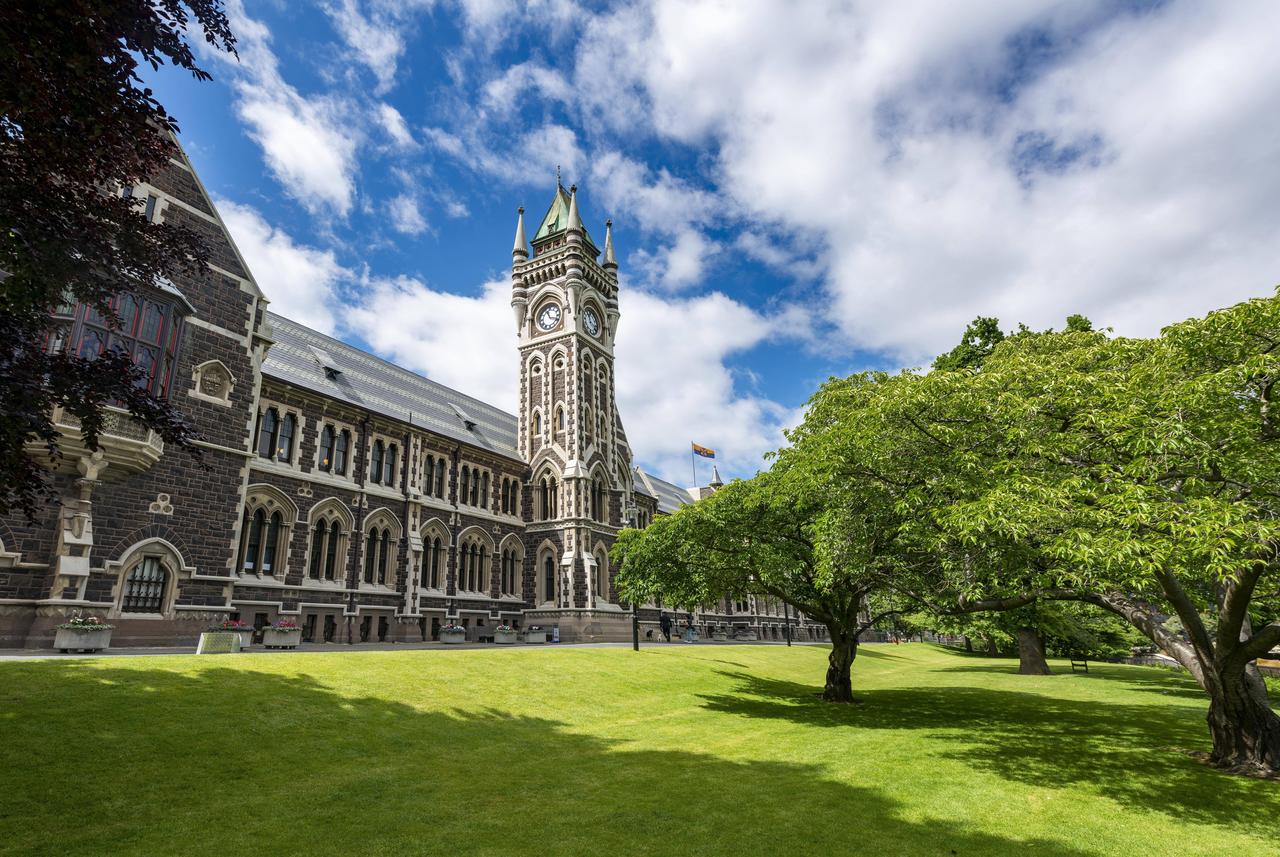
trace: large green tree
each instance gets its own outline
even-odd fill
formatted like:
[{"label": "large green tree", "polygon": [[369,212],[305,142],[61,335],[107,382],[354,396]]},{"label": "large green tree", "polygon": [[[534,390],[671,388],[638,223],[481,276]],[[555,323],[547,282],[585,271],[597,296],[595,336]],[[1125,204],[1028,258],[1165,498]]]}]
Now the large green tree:
[{"label": "large green tree", "polygon": [[[1280,724],[1253,661],[1280,643],[1280,557],[1280,432],[1274,403],[1280,371],[1280,300],[1255,300],[1169,327],[1156,339],[1123,339],[1085,330],[1014,336],[994,347],[979,369],[899,375],[877,384],[878,394],[846,409],[824,429],[834,465],[852,478],[869,478],[893,492],[907,517],[903,528],[919,552],[932,558],[910,566],[896,584],[924,602],[952,592],[960,609],[1013,609],[1048,599],[1078,600],[1120,616],[1189,670],[1208,696],[1213,762],[1228,769],[1271,772],[1280,771]],[[847,382],[841,380],[818,395],[840,396]],[[1166,622],[1176,616],[1180,633]]]},{"label": "large green tree", "polygon": [[[689,606],[708,603],[728,594],[766,594],[781,599],[826,626],[832,644],[822,698],[836,702],[853,702],[851,669],[857,654],[859,634],[897,609],[885,597],[894,562],[892,554],[899,523],[891,507],[868,496],[859,508],[831,508],[826,491],[806,474],[793,469],[789,459],[752,479],[733,481],[712,496],[657,520],[644,530],[623,530],[610,557],[619,566],[618,587],[628,601],[645,601],[659,595],[668,602]],[[863,486],[887,498],[875,485]]]},{"label": "large green tree", "polygon": [[62,406],[78,418],[89,446],[95,446],[107,404],[116,403],[171,443],[191,449],[192,432],[178,410],[138,386],[141,375],[128,356],[110,349],[93,360],[47,348],[52,311],[62,303],[86,303],[117,323],[108,301],[121,291],[145,292],[176,272],[202,270],[205,248],[194,232],[146,219],[138,201],[125,198],[118,192],[156,174],[177,152],[173,136],[177,125],[137,75],[140,62],[157,68],[166,61],[204,80],[210,76],[197,66],[187,37],[199,34],[216,49],[234,51],[234,39],[219,0],[9,0],[0,5],[0,343],[0,499],[0,514],[14,507],[33,517],[49,489],[41,468],[27,450],[35,442],[56,455],[58,434],[50,419],[53,407]]}]

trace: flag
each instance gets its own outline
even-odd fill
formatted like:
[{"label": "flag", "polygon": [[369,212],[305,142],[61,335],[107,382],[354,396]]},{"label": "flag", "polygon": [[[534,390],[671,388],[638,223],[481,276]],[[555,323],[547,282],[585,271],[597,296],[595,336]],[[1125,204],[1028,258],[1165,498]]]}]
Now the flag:
[{"label": "flag", "polygon": [[715,457],[715,450],[692,443],[692,449],[693,453],[699,456],[714,459]]}]

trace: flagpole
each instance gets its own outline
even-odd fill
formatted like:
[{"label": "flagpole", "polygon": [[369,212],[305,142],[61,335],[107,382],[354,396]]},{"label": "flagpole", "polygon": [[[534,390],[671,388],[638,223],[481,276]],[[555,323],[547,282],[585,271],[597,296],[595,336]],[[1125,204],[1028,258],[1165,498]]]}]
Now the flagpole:
[{"label": "flagpole", "polygon": [[692,487],[697,488],[696,469],[696,458],[692,443],[691,446],[691,471],[693,480]]}]

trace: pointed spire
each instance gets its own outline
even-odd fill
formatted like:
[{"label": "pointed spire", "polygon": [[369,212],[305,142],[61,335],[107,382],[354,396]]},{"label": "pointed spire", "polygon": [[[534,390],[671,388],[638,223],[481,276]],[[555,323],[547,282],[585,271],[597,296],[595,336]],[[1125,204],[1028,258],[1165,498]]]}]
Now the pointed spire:
[{"label": "pointed spire", "polygon": [[611,229],[612,223],[611,219],[606,221],[606,229],[603,265],[607,267],[611,266],[617,268],[617,263],[612,238]]},{"label": "pointed spire", "polygon": [[570,204],[566,229],[569,231],[583,231],[582,223],[579,214],[576,196],[576,184],[570,187]]},{"label": "pointed spire", "polygon": [[709,487],[714,488],[718,488],[723,487],[724,484],[718,472],[717,466],[713,464],[713,472],[711,481],[709,483]]},{"label": "pointed spire", "polygon": [[523,215],[525,210],[521,206],[518,210],[518,220],[513,250],[512,253],[513,257],[521,257],[527,260],[528,256],[527,242],[525,232]]}]

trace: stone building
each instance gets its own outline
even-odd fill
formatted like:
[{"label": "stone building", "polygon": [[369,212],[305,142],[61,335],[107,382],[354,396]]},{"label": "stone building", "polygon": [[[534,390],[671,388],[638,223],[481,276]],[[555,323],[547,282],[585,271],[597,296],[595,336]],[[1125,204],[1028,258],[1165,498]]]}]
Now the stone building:
[{"label": "stone building", "polygon": [[[607,553],[622,526],[641,526],[716,487],[683,489],[635,468],[615,399],[614,344],[619,327],[617,263],[608,222],[601,251],[579,218],[576,189],[559,186],[529,245],[521,209],[512,256],[513,345],[519,354],[519,409],[513,415],[268,311],[270,282],[259,283],[242,258],[185,154],[180,153],[157,178],[124,192],[138,198],[148,217],[198,230],[210,244],[210,265],[200,276],[161,283],[149,294],[122,294],[115,301],[119,330],[84,306],[60,307],[49,345],[90,356],[107,347],[127,348],[150,372],[151,389],[176,401],[200,433],[199,458],[172,449],[118,412],[111,415],[97,451],[88,451],[71,416],[55,413],[64,455],[50,466],[61,501],[33,525],[17,515],[0,519],[0,647],[48,647],[57,624],[78,613],[104,616],[114,627],[112,646],[186,644],[214,622],[236,617],[260,626],[284,617],[296,620],[310,642],[417,641],[436,639],[442,623],[457,622],[482,639],[499,623],[557,628],[561,640],[629,640],[632,614],[619,600]],[[745,596],[697,612],[698,626],[780,638],[782,606]],[[645,628],[657,625],[657,605],[639,610]],[[801,637],[821,632],[802,620]]]}]

